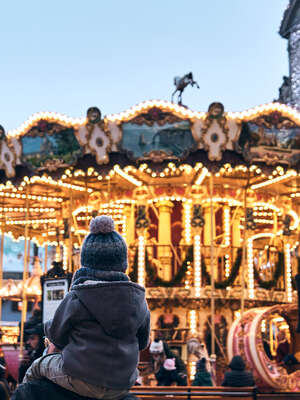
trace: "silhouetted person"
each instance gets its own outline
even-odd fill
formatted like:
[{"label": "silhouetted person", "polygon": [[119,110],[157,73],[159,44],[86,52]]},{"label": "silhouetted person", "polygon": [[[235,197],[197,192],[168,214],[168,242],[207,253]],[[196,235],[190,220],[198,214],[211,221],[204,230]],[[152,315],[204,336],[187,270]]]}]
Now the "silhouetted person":
[{"label": "silhouetted person", "polygon": [[213,382],[212,381],[210,372],[207,371],[206,364],[206,360],[207,359],[203,358],[202,359],[197,361],[196,368],[196,373],[192,386],[213,386]]},{"label": "silhouetted person", "polygon": [[245,371],[245,365],[244,361],[241,356],[238,355],[233,357],[229,365],[231,371],[225,372],[224,379],[221,386],[236,387],[246,387],[255,385],[254,379],[251,371]]}]

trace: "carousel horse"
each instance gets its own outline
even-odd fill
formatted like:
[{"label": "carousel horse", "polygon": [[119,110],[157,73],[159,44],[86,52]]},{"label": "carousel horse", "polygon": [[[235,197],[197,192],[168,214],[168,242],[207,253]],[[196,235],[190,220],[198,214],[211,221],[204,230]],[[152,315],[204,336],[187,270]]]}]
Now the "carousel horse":
[{"label": "carousel horse", "polygon": [[185,88],[190,85],[193,87],[195,85],[198,89],[200,88],[197,82],[195,81],[194,81],[192,72],[190,72],[182,77],[178,77],[178,76],[174,78],[174,84],[176,88],[174,92],[172,93],[172,97],[171,101],[173,102],[174,94],[175,96],[176,92],[179,92],[178,97],[178,104],[181,105],[182,105],[182,94]]}]

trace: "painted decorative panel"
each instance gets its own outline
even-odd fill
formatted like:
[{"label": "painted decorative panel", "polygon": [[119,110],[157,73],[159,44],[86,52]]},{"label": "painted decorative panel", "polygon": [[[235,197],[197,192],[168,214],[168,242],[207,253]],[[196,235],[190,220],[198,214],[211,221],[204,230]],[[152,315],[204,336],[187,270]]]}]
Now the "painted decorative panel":
[{"label": "painted decorative panel", "polygon": [[23,136],[21,139],[22,147],[22,161],[28,165],[31,169],[40,171],[45,170],[53,171],[61,167],[66,167],[75,163],[82,152],[79,144],[75,136],[73,128],[68,128],[57,132],[49,133],[49,131],[44,131],[42,135],[36,134]]},{"label": "painted decorative panel", "polygon": [[152,158],[159,154],[164,158],[176,158],[180,159],[185,157],[189,152],[195,148],[196,144],[192,135],[189,121],[178,121],[173,123],[166,123],[161,125],[156,122],[150,126],[145,123],[141,124],[131,123],[124,123],[122,126],[123,135],[121,145],[122,149],[131,157],[135,159],[145,159]]}]

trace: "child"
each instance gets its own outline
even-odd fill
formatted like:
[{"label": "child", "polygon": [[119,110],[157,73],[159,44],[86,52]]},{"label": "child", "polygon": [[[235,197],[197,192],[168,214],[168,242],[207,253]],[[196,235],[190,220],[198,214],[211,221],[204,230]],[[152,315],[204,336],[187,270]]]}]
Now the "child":
[{"label": "child", "polygon": [[180,378],[177,371],[175,363],[175,358],[167,358],[162,365],[159,370],[155,375],[155,376],[157,380],[157,386],[170,386],[176,383],[179,387],[180,383]]},{"label": "child", "polygon": [[59,385],[83,396],[107,400],[117,400],[126,396],[131,386],[136,382],[138,374],[137,369],[139,351],[147,347],[149,339],[150,325],[150,315],[145,298],[145,290],[139,285],[130,281],[125,272],[127,268],[127,247],[123,238],[114,229],[114,222],[109,216],[98,216],[90,222],[90,234],[86,237],[81,250],[81,268],[75,273],[71,289],[57,309],[53,319],[45,324],[45,334],[54,345],[61,349],[61,353],[49,354],[35,361],[27,373],[23,382],[46,378]]},{"label": "child", "polygon": [[197,361],[196,368],[196,373],[192,386],[213,386],[213,385],[210,372],[209,373],[206,367],[206,360],[204,357]]}]

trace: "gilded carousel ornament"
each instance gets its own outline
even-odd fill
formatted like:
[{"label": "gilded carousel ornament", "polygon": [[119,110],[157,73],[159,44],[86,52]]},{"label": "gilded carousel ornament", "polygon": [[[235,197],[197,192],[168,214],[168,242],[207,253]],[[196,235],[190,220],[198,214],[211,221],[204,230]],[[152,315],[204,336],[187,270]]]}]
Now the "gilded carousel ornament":
[{"label": "gilded carousel ornament", "polygon": [[10,178],[15,176],[16,156],[14,149],[10,146],[6,136],[4,128],[0,125],[0,168],[3,168],[7,177]]},{"label": "gilded carousel ornament", "polygon": [[78,138],[80,145],[84,148],[84,152],[94,154],[96,158],[97,164],[104,164],[108,163],[109,159],[109,153],[112,149],[113,141],[110,133],[106,127],[104,122],[101,118],[101,111],[96,107],[90,107],[87,111],[87,123],[79,128],[78,134]]},{"label": "gilded carousel ornament", "polygon": [[197,143],[197,147],[200,149],[204,148],[208,153],[209,160],[214,161],[218,161],[222,159],[223,151],[228,150],[232,151],[236,148],[236,144],[239,138],[241,127],[240,122],[228,117],[224,112],[224,107],[222,103],[218,102],[214,102],[209,105],[207,114],[204,119],[194,120],[192,131],[194,139]]}]

